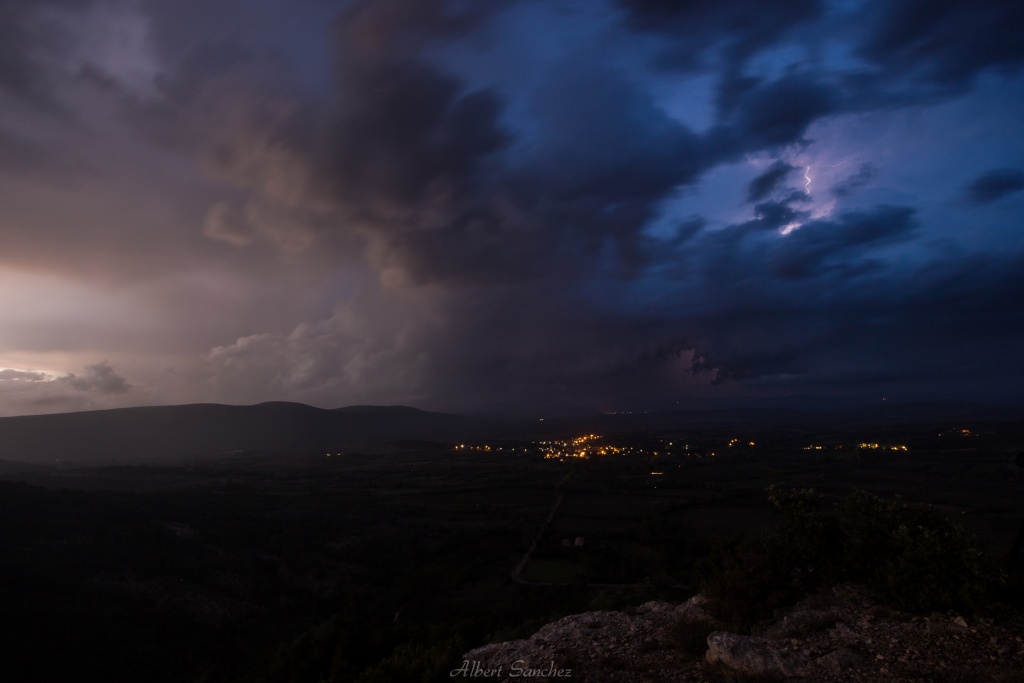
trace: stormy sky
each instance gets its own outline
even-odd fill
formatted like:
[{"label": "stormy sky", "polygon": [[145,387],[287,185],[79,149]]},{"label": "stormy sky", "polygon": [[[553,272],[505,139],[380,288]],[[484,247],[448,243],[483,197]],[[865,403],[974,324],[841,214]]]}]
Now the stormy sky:
[{"label": "stormy sky", "polygon": [[371,2],[303,0],[0,0],[0,416],[171,403],[290,400],[330,407],[369,402],[458,411],[584,408],[613,411],[746,397],[824,396],[898,400],[1024,401],[1024,5],[1018,0],[787,0],[375,0]]}]

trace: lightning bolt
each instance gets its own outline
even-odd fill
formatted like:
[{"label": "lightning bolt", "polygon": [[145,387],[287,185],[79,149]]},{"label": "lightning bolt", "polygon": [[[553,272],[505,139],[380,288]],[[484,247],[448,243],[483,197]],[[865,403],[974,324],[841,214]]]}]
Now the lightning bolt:
[{"label": "lightning bolt", "polygon": [[805,170],[805,174],[804,176],[806,181],[805,186],[805,193],[810,194],[811,177],[809,175],[811,168],[810,166],[807,166]]}]

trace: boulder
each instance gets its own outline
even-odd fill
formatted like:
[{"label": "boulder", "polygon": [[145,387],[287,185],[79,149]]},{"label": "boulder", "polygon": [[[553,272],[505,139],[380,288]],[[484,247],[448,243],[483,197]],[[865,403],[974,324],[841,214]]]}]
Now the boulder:
[{"label": "boulder", "polygon": [[814,667],[806,656],[781,649],[776,642],[754,636],[745,636],[716,630],[707,637],[708,649],[705,660],[713,664],[718,663],[743,674],[754,676],[779,676],[785,678],[802,677],[810,673]]}]

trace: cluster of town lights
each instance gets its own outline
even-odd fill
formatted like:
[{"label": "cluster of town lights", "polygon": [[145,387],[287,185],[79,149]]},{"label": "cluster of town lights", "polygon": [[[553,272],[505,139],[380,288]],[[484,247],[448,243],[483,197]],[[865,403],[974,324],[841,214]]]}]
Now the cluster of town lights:
[{"label": "cluster of town lights", "polygon": [[[569,439],[536,441],[529,444],[505,445],[462,443],[454,445],[453,450],[459,452],[498,453],[517,455],[539,454],[546,459],[584,459],[596,457],[620,455],[629,456],[648,456],[671,455],[682,450],[691,457],[714,457],[716,452],[693,452],[690,445],[680,443],[677,447],[673,441],[660,440],[661,449],[652,451],[644,447],[611,444],[600,434],[586,434]],[[830,445],[812,444],[804,446],[803,450],[815,451],[840,450],[846,447],[859,449],[906,452],[908,447],[902,444],[889,444],[874,442],[862,442],[855,444],[834,444]],[[757,446],[755,441],[731,437],[726,444],[728,448],[751,448]],[[969,434],[969,430],[961,430],[961,434]]]},{"label": "cluster of town lights", "polygon": [[903,445],[889,445],[872,442],[863,442],[859,444],[857,448],[871,450],[881,450],[904,451],[908,450],[907,446]]},{"label": "cluster of town lights", "polygon": [[588,434],[565,441],[561,440],[543,441],[537,443],[545,459],[584,458],[595,456],[601,456],[621,454],[624,449],[609,445],[600,445],[593,443],[602,438],[596,434]]}]

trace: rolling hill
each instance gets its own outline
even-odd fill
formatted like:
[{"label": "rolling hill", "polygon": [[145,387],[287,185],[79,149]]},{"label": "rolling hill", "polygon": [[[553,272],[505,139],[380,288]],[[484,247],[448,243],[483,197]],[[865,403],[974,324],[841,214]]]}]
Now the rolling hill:
[{"label": "rolling hill", "polygon": [[129,408],[44,415],[0,418],[0,459],[37,463],[76,462],[146,462],[161,459],[238,451],[328,448],[411,439],[448,441],[481,435],[496,424],[491,420],[428,412],[406,407],[356,406],[331,410],[296,403],[276,402],[247,406],[208,404]]}]

